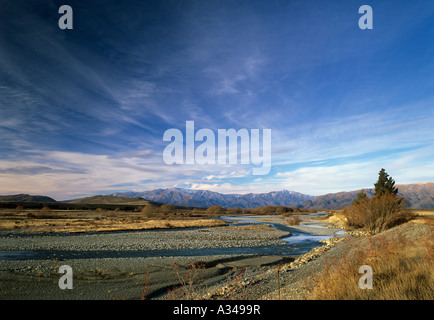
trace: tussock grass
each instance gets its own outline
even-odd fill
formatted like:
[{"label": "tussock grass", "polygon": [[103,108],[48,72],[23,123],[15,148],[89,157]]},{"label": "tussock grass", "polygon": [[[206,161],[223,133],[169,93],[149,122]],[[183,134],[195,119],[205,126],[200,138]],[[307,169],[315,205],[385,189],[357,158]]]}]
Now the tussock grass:
[{"label": "tussock grass", "polygon": [[0,231],[14,231],[31,233],[35,232],[39,233],[64,232],[68,233],[87,232],[112,231],[135,230],[200,227],[227,226],[227,224],[222,220],[208,218],[172,217],[159,217],[151,218],[144,216],[141,212],[136,213],[119,211],[114,211],[98,210],[78,212],[71,212],[51,210],[47,212],[43,210],[27,210],[18,214],[13,211],[0,216]]},{"label": "tussock grass", "polygon": [[[367,246],[349,254],[345,258],[338,261],[328,260],[324,271],[315,278],[316,283],[309,298],[331,300],[338,299],[361,300],[434,300],[434,239],[432,231],[430,234],[414,241],[408,239],[404,237],[390,238],[380,235],[371,238]],[[357,272],[362,264],[371,266],[373,273],[373,289],[360,289],[358,282],[362,275]]]}]

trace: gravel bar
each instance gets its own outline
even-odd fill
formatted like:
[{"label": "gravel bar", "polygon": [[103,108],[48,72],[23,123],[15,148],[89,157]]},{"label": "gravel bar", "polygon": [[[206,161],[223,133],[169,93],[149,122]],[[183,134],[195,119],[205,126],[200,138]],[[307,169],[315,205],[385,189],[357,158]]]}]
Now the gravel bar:
[{"label": "gravel bar", "polygon": [[90,234],[60,234],[4,235],[0,236],[0,250],[58,250],[75,251],[108,250],[112,251],[129,250],[163,250],[186,249],[223,248],[281,245],[286,244],[281,238],[290,236],[288,232],[277,230],[265,224],[249,227],[216,227],[192,229],[170,229],[134,231],[105,232]]}]

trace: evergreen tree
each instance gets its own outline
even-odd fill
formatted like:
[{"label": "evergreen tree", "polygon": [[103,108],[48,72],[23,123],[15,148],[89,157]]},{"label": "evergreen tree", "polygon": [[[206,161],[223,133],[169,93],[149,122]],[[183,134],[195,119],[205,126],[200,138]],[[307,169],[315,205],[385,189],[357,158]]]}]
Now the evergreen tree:
[{"label": "evergreen tree", "polygon": [[386,193],[392,194],[396,195],[398,192],[398,188],[394,188],[395,182],[386,172],[384,168],[382,168],[379,173],[378,181],[374,184],[375,188],[375,192],[374,197],[379,197]]},{"label": "evergreen tree", "polygon": [[357,195],[356,199],[355,199],[352,201],[352,205],[356,205],[360,204],[361,201],[368,199],[368,198],[365,192],[363,191],[365,190],[361,190]]}]

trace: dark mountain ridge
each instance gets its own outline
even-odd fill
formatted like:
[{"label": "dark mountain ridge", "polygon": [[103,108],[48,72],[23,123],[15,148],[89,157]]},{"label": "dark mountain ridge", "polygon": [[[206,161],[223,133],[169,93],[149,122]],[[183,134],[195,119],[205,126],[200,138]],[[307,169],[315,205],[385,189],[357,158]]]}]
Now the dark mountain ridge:
[{"label": "dark mountain ridge", "polygon": [[38,195],[20,194],[17,194],[13,195],[0,195],[0,202],[37,202],[46,203],[57,202],[55,199],[45,196]]}]

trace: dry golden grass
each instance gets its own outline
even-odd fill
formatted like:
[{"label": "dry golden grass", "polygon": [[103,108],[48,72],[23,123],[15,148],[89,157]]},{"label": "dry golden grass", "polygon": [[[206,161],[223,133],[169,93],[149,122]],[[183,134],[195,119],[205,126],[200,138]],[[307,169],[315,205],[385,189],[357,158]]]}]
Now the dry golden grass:
[{"label": "dry golden grass", "polygon": [[66,212],[68,211],[25,210],[18,213],[13,211],[2,211],[0,215],[0,231],[9,231],[29,233],[41,233],[62,232],[66,233],[89,232],[111,231],[132,230],[162,229],[173,228],[201,227],[224,226],[228,224],[223,221],[215,219],[201,218],[156,218],[150,219],[145,217],[140,213],[117,211],[106,211],[102,210],[90,211]]},{"label": "dry golden grass", "polygon": [[423,223],[432,226],[434,225],[434,210],[424,209],[426,210],[412,210],[412,212],[415,216],[415,219],[410,222],[417,223]]},{"label": "dry golden grass", "polygon": [[[331,300],[338,299],[361,300],[434,300],[434,238],[432,232],[426,236],[415,241],[410,241],[403,238],[389,239],[383,236],[376,236],[368,246],[352,254],[348,254],[345,258],[338,261],[328,261],[326,268],[316,279],[316,283],[309,299],[320,299]],[[373,271],[373,289],[359,289],[358,281],[362,275],[358,273],[359,267],[363,265],[370,265]]]},{"label": "dry golden grass", "polygon": [[434,217],[434,210],[430,209],[421,209],[417,210],[412,210],[414,214],[421,216],[430,217]]}]

